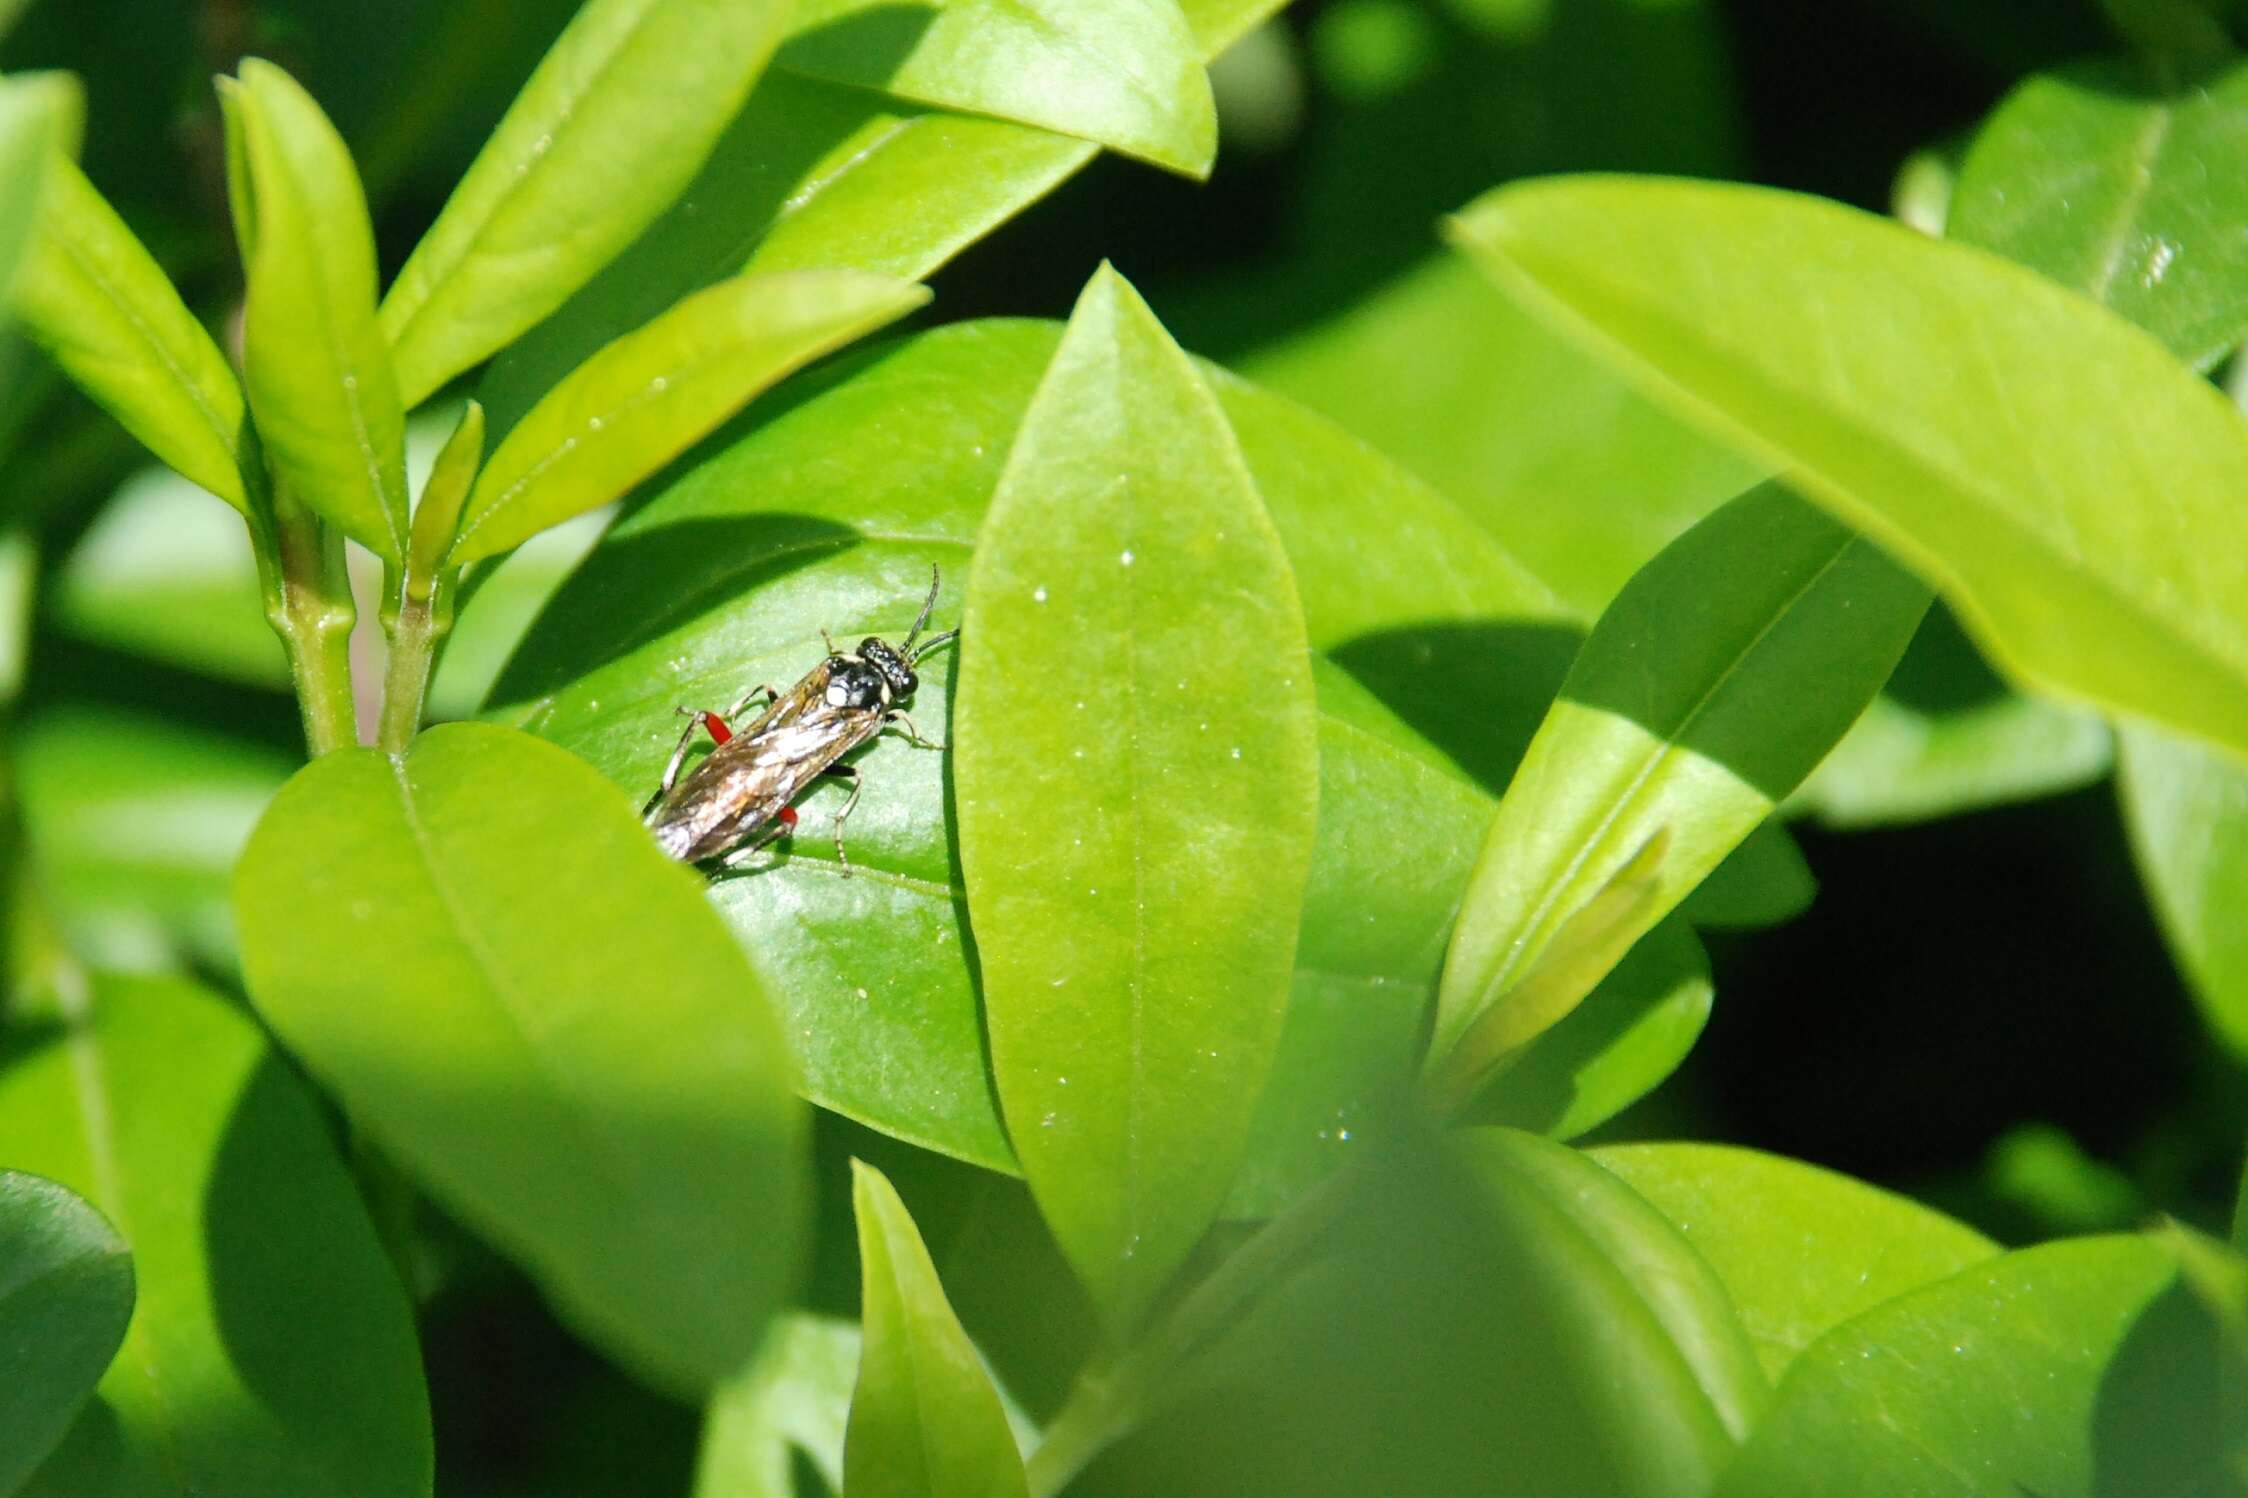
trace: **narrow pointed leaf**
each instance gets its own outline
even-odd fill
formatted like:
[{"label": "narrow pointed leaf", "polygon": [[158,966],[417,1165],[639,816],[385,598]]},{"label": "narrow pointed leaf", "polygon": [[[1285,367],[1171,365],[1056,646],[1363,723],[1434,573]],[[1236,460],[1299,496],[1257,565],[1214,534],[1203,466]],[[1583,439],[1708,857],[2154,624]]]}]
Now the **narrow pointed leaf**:
[{"label": "narrow pointed leaf", "polygon": [[74,157],[84,107],[77,80],[65,74],[31,74],[0,81],[0,305],[6,305],[35,231],[52,161]]},{"label": "narrow pointed leaf", "polygon": [[410,570],[418,579],[434,575],[457,531],[459,520],[484,457],[485,420],[482,406],[472,399],[466,403],[458,426],[440,451],[413,511],[410,535]]},{"label": "narrow pointed leaf", "polygon": [[2034,685],[2248,750],[2248,555],[2237,497],[2248,484],[2248,423],[2145,333],[2025,269],[1826,202],[1748,187],[1578,177],[1505,188],[1466,211],[1457,234],[1504,286],[1680,410],[1791,473],[1802,489],[1935,581],[1997,663]]},{"label": "narrow pointed leaf", "polygon": [[862,1351],[844,1444],[844,1484],[852,1498],[1000,1498],[1028,1494],[1023,1466],[997,1392],[948,1301],[915,1224],[887,1180],[870,1166],[853,1161],[854,1199],[862,1277]]},{"label": "narrow pointed leaf", "polygon": [[779,69],[884,92],[919,103],[1004,119],[1082,138],[1193,176],[1207,175],[1216,150],[1216,115],[1196,38],[1175,0],[955,0],[933,5],[900,6],[885,0],[800,0],[790,40],[775,62]]},{"label": "narrow pointed leaf", "polygon": [[1502,800],[1452,938],[1439,995],[1432,1063],[1441,1064],[1459,1037],[1531,971],[1566,923],[1666,828],[1670,839],[1649,900],[1634,908],[1639,930],[1649,929],[1764,820],[1826,754],[1886,679],[1927,605],[1928,591],[1871,545],[1778,487],[1766,486],[1723,507],[1682,536],[1636,576],[1597,623]]},{"label": "narrow pointed leaf", "polygon": [[369,750],[338,751],[298,773],[262,819],[238,871],[234,895],[247,979],[262,1015],[348,1109],[449,1206],[524,1262],[565,1315],[614,1352],[670,1385],[698,1392],[746,1364],[794,1271],[801,1215],[800,1114],[788,1092],[790,1066],[761,981],[704,900],[697,877],[661,856],[623,797],[573,757],[517,733],[481,725],[446,725],[423,734],[403,762]]},{"label": "narrow pointed leaf", "polygon": [[2248,175],[2248,64],[2170,91],[2157,90],[2144,68],[2110,61],[2033,78],[2016,89],[1982,127],[1960,173],[1946,233],[2026,264],[2112,308],[2157,337],[2187,363],[2206,369],[2248,336],[2248,244],[2229,185]]},{"label": "narrow pointed leaf", "polygon": [[55,359],[66,375],[166,465],[240,510],[248,505],[239,460],[246,404],[237,378],[218,347],[180,298],[165,273],[113,209],[75,166],[59,160],[50,165],[36,233],[16,284],[15,307],[23,330]]},{"label": "narrow pointed leaf", "polygon": [[2138,865],[2169,944],[2213,1033],[2236,1055],[2248,1056],[2248,928],[2239,915],[2248,905],[2248,768],[2202,745],[2144,728],[2123,732],[2119,791]]},{"label": "narrow pointed leaf", "polygon": [[378,555],[402,563],[407,527],[403,412],[389,354],[375,322],[376,265],[372,231],[358,177],[344,142],[307,93],[278,68],[251,58],[243,63],[230,108],[249,173],[256,230],[245,252],[248,286],[244,317],[244,377],[261,440],[278,477],[299,500]]},{"label": "narrow pointed leaf", "polygon": [[15,1493],[63,1434],[118,1350],[134,1307],[134,1281],[129,1248],[110,1223],[84,1199],[54,1181],[12,1170],[0,1170],[0,1365],[9,1375],[0,1385],[0,1493]]},{"label": "narrow pointed leaf", "polygon": [[779,0],[589,0],[548,52],[409,259],[382,303],[381,326],[392,347],[404,404],[417,405],[455,375],[481,362],[553,311],[668,207],[701,165],[779,42],[788,7]]},{"label": "narrow pointed leaf", "polygon": [[1105,269],[1089,285],[1026,415],[978,538],[963,626],[955,758],[961,862],[979,949],[994,1076],[1017,1154],[1042,1211],[1116,1331],[1135,1325],[1215,1215],[1228,1190],[1280,1032],[1315,827],[1318,774],[1317,720],[1306,635],[1289,564],[1223,413],[1198,374],[1123,280]]},{"label": "narrow pointed leaf", "polygon": [[446,562],[455,567],[508,550],[539,531],[615,499],[723,420],[753,395],[798,367],[926,303],[926,288],[856,271],[737,277],[689,297],[657,320],[609,345],[553,389],[495,450],[469,496]]},{"label": "narrow pointed leaf", "polygon": [[1663,1211],[1726,1283],[1767,1373],[1776,1378],[1820,1335],[1882,1302],[1995,1256],[1999,1249],[1984,1236],[1918,1203],[1834,1173],[1774,1155],[1726,1146],[1666,1143],[1607,1146],[1592,1150],[1590,1156]]},{"label": "narrow pointed leaf", "polygon": [[0,1130],[10,1162],[65,1184],[97,1206],[132,1250],[137,1296],[123,1348],[69,1432],[22,1491],[23,1498],[120,1498],[221,1493],[247,1498],[428,1498],[432,1461],[428,1410],[409,1304],[313,1100],[249,1019],[214,995],[180,979],[95,978],[88,993],[74,972],[61,1026],[0,1070]]}]

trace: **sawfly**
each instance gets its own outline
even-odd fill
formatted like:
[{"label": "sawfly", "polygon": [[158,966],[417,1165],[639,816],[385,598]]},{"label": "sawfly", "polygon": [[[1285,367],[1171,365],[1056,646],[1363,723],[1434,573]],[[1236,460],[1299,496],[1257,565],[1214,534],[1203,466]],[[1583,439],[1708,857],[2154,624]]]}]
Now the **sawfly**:
[{"label": "sawfly", "polygon": [[[883,732],[897,727],[918,748],[943,749],[921,735],[901,706],[919,686],[913,667],[927,654],[957,638],[957,628],[920,640],[937,600],[941,577],[933,567],[930,592],[902,646],[867,637],[853,652],[839,652],[823,629],[828,656],[784,694],[769,685],[756,686],[723,714],[681,707],[690,718],[643,816],[665,853],[683,862],[732,864],[793,828],[798,816],[791,802],[822,775],[850,782],[849,796],[832,821],[837,854],[846,875],[851,868],[843,845],[843,824],[857,803],[862,786],[859,770],[839,761]],[[716,747],[682,779],[680,772],[698,730],[706,730]],[[758,717],[738,729],[729,725],[762,696],[767,704]]]}]

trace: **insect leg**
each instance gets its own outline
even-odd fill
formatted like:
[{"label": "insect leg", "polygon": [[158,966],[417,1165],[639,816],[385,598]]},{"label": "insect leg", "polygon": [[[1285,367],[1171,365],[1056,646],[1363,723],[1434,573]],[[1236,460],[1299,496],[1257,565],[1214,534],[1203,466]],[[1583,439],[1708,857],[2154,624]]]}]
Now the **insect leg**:
[{"label": "insect leg", "polygon": [[752,688],[738,699],[728,708],[725,716],[729,719],[738,718],[761,694],[765,697],[768,705],[777,700],[780,694],[771,684],[761,684]]},{"label": "insect leg", "polygon": [[904,735],[909,743],[917,747],[941,751],[947,746],[942,743],[929,740],[922,736],[908,714],[901,710],[893,710],[885,717],[885,726],[894,726],[899,723],[904,724]]},{"label": "insect leg", "polygon": [[703,726],[705,716],[702,712],[682,706],[676,709],[677,713],[691,716],[670,757],[657,790],[649,799],[642,813],[644,817],[672,791],[696,730]]},{"label": "insect leg", "polygon": [[856,805],[863,789],[863,779],[856,767],[845,765],[830,765],[822,774],[848,780],[852,788],[846,802],[835,815],[832,822],[835,845],[843,874],[848,877],[851,871],[843,840],[843,824]]},{"label": "insect leg", "polygon": [[776,820],[751,839],[720,857],[717,862],[719,868],[729,870],[737,868],[774,841],[787,834],[793,827],[795,819],[793,815],[781,820]]}]

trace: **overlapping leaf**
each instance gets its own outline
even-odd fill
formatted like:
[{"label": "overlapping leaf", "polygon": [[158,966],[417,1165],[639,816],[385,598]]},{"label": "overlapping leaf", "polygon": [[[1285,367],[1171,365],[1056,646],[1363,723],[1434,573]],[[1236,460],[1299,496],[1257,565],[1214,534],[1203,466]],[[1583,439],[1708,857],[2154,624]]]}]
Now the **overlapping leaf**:
[{"label": "overlapping leaf", "polygon": [[134,1281],[129,1249],[113,1227],[84,1199],[54,1181],[12,1170],[0,1170],[0,1363],[11,1375],[0,1387],[0,1492],[14,1493],[52,1449],[107,1368],[125,1333],[134,1306]]}]

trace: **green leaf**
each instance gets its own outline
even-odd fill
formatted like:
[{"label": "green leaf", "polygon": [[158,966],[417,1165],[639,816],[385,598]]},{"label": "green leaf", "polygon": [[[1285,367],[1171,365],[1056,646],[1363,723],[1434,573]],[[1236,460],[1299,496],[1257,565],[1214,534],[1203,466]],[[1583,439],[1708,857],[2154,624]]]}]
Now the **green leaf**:
[{"label": "green leaf", "polygon": [[1702,521],[1639,574],[1596,624],[1504,798],[1472,880],[1447,958],[1431,1055],[1440,1064],[1457,1041],[1528,975],[1575,913],[1665,831],[1669,843],[1631,925],[1642,932],[1674,906],[1765,818],[1826,753],[1887,677],[1926,605],[1927,591],[1868,543],[1774,485],[1751,492]]},{"label": "green leaf", "polygon": [[414,509],[411,522],[409,573],[417,582],[434,576],[457,532],[459,520],[484,456],[485,426],[483,408],[472,399],[466,403],[457,427],[440,451]]},{"label": "green leaf", "polygon": [[15,527],[0,532],[0,708],[12,707],[20,695],[30,648],[41,558],[40,552],[27,528]]},{"label": "green leaf", "polygon": [[2110,307],[2151,333],[2196,369],[2212,366],[2248,336],[2248,237],[2239,233],[2238,208],[2226,185],[2248,172],[2248,64],[2167,93],[2155,90],[2141,67],[2102,61],[2031,79],[2016,89],[1982,127],[1964,164],[1949,219],[1949,235],[2030,266]]},{"label": "green leaf", "polygon": [[1108,269],[1089,283],[1019,432],[980,533],[963,618],[955,767],[962,866],[980,959],[993,1073],[1018,1160],[1057,1238],[1119,1334],[1138,1322],[1223,1204],[1280,1034],[1316,820],[1319,746],[1308,647],[1289,563],[1217,400],[1134,292]]},{"label": "green leaf", "polygon": [[859,272],[835,271],[735,278],[689,297],[664,316],[609,345],[556,386],[496,449],[470,495],[446,562],[455,567],[503,552],[551,525],[613,500],[723,420],[754,394],[810,360],[903,315],[929,299],[925,288]]},{"label": "green leaf", "polygon": [[1830,203],[1740,186],[1578,177],[1502,189],[1465,212],[1456,232],[1505,287],[1655,393],[1793,475],[1802,488],[1934,580],[1998,663],[2031,684],[2248,749],[2248,546],[2238,545],[2238,494],[2248,482],[2248,429],[2221,396],[2140,331],[2026,270]]},{"label": "green leaf", "polygon": [[903,5],[886,0],[802,0],[775,68],[882,92],[922,104],[995,117],[1087,140],[1192,176],[1206,176],[1215,157],[1218,122],[1196,38],[1174,0],[944,0]]},{"label": "green leaf", "polygon": [[128,1246],[101,1214],[69,1189],[36,1175],[0,1169],[0,1364],[10,1375],[0,1386],[0,1493],[14,1493],[60,1439],[119,1349],[134,1307],[134,1277]]},{"label": "green leaf", "polygon": [[2234,1053],[2248,1058],[2248,929],[2239,917],[2248,900],[2248,769],[2204,746],[2146,729],[2124,730],[2118,786],[2137,864],[2166,936],[2212,1031]]},{"label": "green leaf", "polygon": [[168,470],[150,468],[123,483],[61,564],[53,582],[52,614],[64,629],[79,638],[231,681],[280,690],[290,683],[289,669],[278,638],[267,620],[250,538],[239,517],[212,503],[208,493]]},{"label": "green leaf", "polygon": [[24,1491],[24,1498],[117,1498],[198,1493],[294,1498],[313,1492],[358,1498],[427,1498],[432,1463],[428,1412],[409,1305],[313,1101],[249,1020],[207,991],[180,979],[85,978],[66,972],[59,1026],[19,1030],[0,1081],[0,1130],[11,1162],[65,1184],[99,1208],[132,1249],[138,1296],[124,1345],[88,1406]]},{"label": "green leaf", "polygon": [[475,715],[536,616],[615,519],[608,510],[598,510],[548,530],[477,573],[458,606],[457,618],[432,675],[428,696],[430,716],[439,721]]},{"label": "green leaf", "polygon": [[773,0],[593,0],[582,8],[537,68],[401,271],[381,306],[381,326],[391,345],[401,395],[409,409],[546,317],[663,213],[698,170],[779,42],[788,7]]},{"label": "green leaf", "polygon": [[0,81],[0,305],[11,293],[33,237],[48,176],[50,159],[74,155],[83,115],[83,97],[76,79],[64,74],[28,74]]},{"label": "green leaf", "polygon": [[[761,81],[676,204],[554,316],[496,359],[480,391],[496,431],[505,431],[547,389],[600,345],[657,315],[681,296],[733,274],[845,267],[920,281],[1085,166],[1098,152],[1091,142],[999,119],[910,107],[877,92],[774,71]],[[1278,0],[1195,0],[1185,8],[1206,60],[1282,2]]]},{"label": "green leaf", "polygon": [[844,1445],[844,1487],[855,1498],[996,1498],[1027,1494],[1023,1465],[996,1390],[947,1300],[920,1234],[889,1182],[871,1166],[853,1161],[853,1190],[862,1278],[863,1347]]},{"label": "green leaf", "polygon": [[2076,789],[2104,777],[2114,760],[2114,736],[2098,714],[2033,697],[2009,694],[1949,711],[1924,711],[1887,694],[1878,697],[1788,804],[1788,810],[1807,812],[1832,828],[1856,828],[1914,822],[1956,812],[2026,800]]},{"label": "green leaf", "polygon": [[787,1092],[790,1066],[759,977],[703,900],[698,878],[661,856],[623,797],[572,757],[520,734],[482,725],[448,725],[424,733],[400,763],[371,750],[337,751],[298,773],[261,820],[236,876],[235,904],[249,986],[263,1016],[359,1121],[455,1211],[525,1263],[567,1317],[636,1366],[681,1389],[703,1389],[746,1363],[794,1272],[801,1220],[801,1119]]},{"label": "green leaf", "polygon": [[239,83],[223,85],[229,131],[240,143],[230,153],[247,165],[254,230],[242,234],[248,287],[244,316],[244,379],[262,443],[279,481],[298,499],[380,556],[396,564],[404,558],[407,523],[403,411],[389,353],[375,321],[376,263],[372,230],[355,168],[345,144],[314,101],[282,70],[252,57],[241,64]]},{"label": "green leaf", "polygon": [[1803,913],[1816,897],[1816,880],[1791,834],[1777,821],[1766,821],[1749,834],[1688,897],[1681,908],[1696,926],[1712,929],[1748,929],[1781,924]]},{"label": "green leaf", "polygon": [[697,1469],[693,1498],[799,1498],[791,1469],[797,1452],[812,1462],[831,1492],[841,1493],[846,1422],[861,1356],[861,1331],[855,1323],[789,1312],[777,1318],[755,1363],[719,1389],[710,1402]]},{"label": "green leaf", "polygon": [[55,359],[66,375],[157,457],[194,483],[245,511],[248,504],[239,460],[246,416],[244,397],[231,367],[149,252],[74,165],[50,162],[41,202],[39,227],[15,286],[15,308],[23,330]]},{"label": "green leaf", "polygon": [[2180,1280],[2174,1252],[2149,1238],[2109,1237],[2065,1241],[2000,1256],[1880,1305],[1823,1336],[1796,1359],[1754,1436],[1714,1490],[1720,1498],[1926,1494],[2054,1498],[2213,1491],[2198,1485],[2216,1476],[2216,1334]]},{"label": "green leaf", "polygon": [[186,956],[226,971],[236,963],[228,886],[235,862],[261,812],[295,766],[290,757],[269,747],[192,728],[162,716],[77,705],[51,709],[32,718],[20,731],[16,766],[25,832],[43,895],[74,948],[116,968],[175,969]]},{"label": "green leaf", "polygon": [[[1265,1214],[1364,1145],[1391,1095],[1409,1079],[1454,908],[1504,782],[1577,645],[1544,593],[1465,516],[1330,423],[1205,365],[1294,569],[1319,663],[1321,805],[1288,1016],[1230,1211]],[[677,705],[723,707],[756,681],[791,682],[820,658],[820,627],[843,639],[903,632],[936,563],[947,580],[936,621],[951,625],[976,529],[1061,330],[1051,323],[960,324],[850,355],[753,405],[738,437],[624,517],[547,607],[492,695],[497,713],[579,752],[638,799],[650,792],[678,735]],[[886,738],[859,757],[866,792],[849,825],[856,878],[839,879],[823,826],[840,789],[811,792],[792,852],[771,867],[714,882],[711,894],[743,943],[769,967],[812,1101],[906,1140],[1000,1170],[1015,1168],[988,1079],[973,950],[964,944],[961,884],[949,834],[944,758]],[[950,650],[926,660],[913,710],[924,731],[942,740],[957,657]],[[1376,527],[1396,545],[1368,550],[1362,538]],[[1424,690],[1432,671],[1453,685],[1442,695]],[[464,634],[483,597],[463,606]]]},{"label": "green leaf", "polygon": [[1997,1255],[1998,1248],[1980,1234],[1901,1196],[1793,1160],[1734,1147],[1696,1144],[1627,1144],[1593,1149],[1590,1156],[1661,1210],[1725,1282],[1767,1374],[1777,1378],[1815,1339],[1865,1310]]}]

